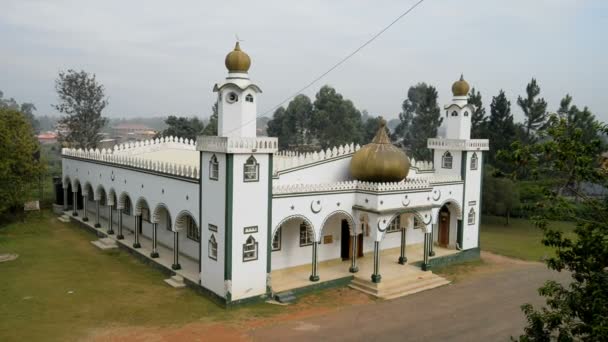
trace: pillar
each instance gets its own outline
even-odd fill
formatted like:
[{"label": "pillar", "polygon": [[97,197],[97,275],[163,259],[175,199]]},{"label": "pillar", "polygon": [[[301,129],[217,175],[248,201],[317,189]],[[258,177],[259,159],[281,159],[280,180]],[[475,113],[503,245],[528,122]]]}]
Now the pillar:
[{"label": "pillar", "polygon": [[112,235],[114,234],[113,227],[113,212],[112,205],[108,205],[108,229],[107,233],[108,235]]},{"label": "pillar", "polygon": [[312,247],[312,274],[310,275],[309,280],[313,282],[319,281],[318,270],[318,259],[317,255],[318,243],[317,241],[314,241]]},{"label": "pillar", "polygon": [[73,205],[72,216],[76,217],[77,215],[78,217],[77,206],[77,192],[73,192]]},{"label": "pillar", "polygon": [[430,240],[431,238],[431,233],[426,232],[424,236],[424,248],[423,259],[422,270],[426,271],[430,270],[429,259],[429,246],[431,242]]},{"label": "pillar", "polygon": [[150,255],[151,258],[158,258],[159,256],[159,254],[157,250],[157,232],[158,222],[157,224],[156,222],[152,224],[153,231],[152,229],[152,251]]},{"label": "pillar", "polygon": [[399,264],[403,265],[407,263],[406,250],[406,231],[407,227],[402,227],[401,230],[401,236],[400,255],[398,262]]},{"label": "pillar", "polygon": [[373,269],[373,273],[371,277],[372,282],[375,283],[380,283],[381,279],[381,275],[379,273],[379,268],[380,250],[379,246],[380,242],[375,240],[374,245],[374,252]]},{"label": "pillar", "polygon": [[124,239],[124,237],[122,233],[123,224],[122,223],[123,216],[122,214],[122,210],[120,207],[118,210],[118,230],[117,239],[120,240]]},{"label": "pillar", "polygon": [[352,251],[351,266],[349,269],[350,273],[354,273],[358,272],[357,259],[358,238],[358,235],[353,235],[352,238]]},{"label": "pillar", "polygon": [[135,227],[134,232],[135,230],[134,239],[133,248],[141,248],[141,246],[139,240],[139,230],[141,226],[141,215],[135,215],[134,218],[135,223]]},{"label": "pillar", "polygon": [[99,228],[101,227],[100,222],[100,201],[99,199],[95,201],[96,206],[95,221],[95,228]]},{"label": "pillar", "polygon": [[68,196],[69,196],[68,192],[68,188],[66,187],[64,188],[63,189],[63,210],[64,212],[68,210]]},{"label": "pillar", "polygon": [[179,263],[179,233],[176,231],[174,231],[174,261],[172,267],[173,270],[177,270],[181,269],[181,265]]},{"label": "pillar", "polygon": [[82,196],[83,202],[83,214],[82,221],[87,222],[88,220],[87,208],[87,204],[88,200],[87,201],[88,194],[84,194],[84,192]]},{"label": "pillar", "polygon": [[429,256],[433,257],[434,255],[435,257],[435,253],[433,249],[434,243],[434,235],[435,229],[439,228],[437,223],[435,224],[433,224],[433,228],[431,231],[429,245]]}]

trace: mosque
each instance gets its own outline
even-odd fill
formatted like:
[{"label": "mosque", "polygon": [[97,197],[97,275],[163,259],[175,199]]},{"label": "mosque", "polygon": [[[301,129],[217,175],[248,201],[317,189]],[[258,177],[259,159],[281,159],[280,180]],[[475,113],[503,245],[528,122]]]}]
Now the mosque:
[{"label": "mosque", "polygon": [[274,297],[280,300],[309,289],[345,285],[381,298],[393,298],[446,284],[446,280],[433,273],[432,267],[479,257],[479,233],[483,152],[489,149],[489,140],[470,139],[472,106],[466,101],[470,86],[462,77],[452,85],[453,100],[444,107],[444,136],[428,139],[428,148],[433,151],[432,162],[416,161],[391,144],[382,122],[373,141],[363,146],[351,144],[305,154],[278,150],[277,138],[256,136],[257,101],[263,90],[249,78],[251,59],[237,44],[225,58],[228,77],[214,86],[218,104],[218,136],[199,136],[196,141],[174,137],[166,137],[117,145],[112,149],[90,150],[62,149],[62,194],[58,198],[64,216],[96,232],[104,244],[126,249],[172,276],[172,283],[183,283],[227,305]]}]

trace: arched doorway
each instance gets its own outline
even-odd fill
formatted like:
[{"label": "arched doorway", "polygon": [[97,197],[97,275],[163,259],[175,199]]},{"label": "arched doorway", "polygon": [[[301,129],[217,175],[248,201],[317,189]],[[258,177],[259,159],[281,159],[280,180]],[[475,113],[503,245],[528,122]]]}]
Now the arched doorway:
[{"label": "arched doorway", "polygon": [[440,247],[447,248],[449,244],[450,238],[450,212],[447,206],[445,204],[440,210],[439,214],[438,225],[438,235],[437,242]]}]

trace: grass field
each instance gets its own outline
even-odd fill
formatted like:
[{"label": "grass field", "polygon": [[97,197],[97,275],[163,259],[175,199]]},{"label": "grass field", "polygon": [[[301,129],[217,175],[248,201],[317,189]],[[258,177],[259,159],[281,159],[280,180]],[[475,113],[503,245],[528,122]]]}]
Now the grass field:
[{"label": "grass field", "polygon": [[[481,249],[506,256],[531,261],[539,261],[548,256],[552,256],[552,250],[541,243],[542,235],[542,231],[534,226],[531,221],[524,219],[512,219],[509,226],[505,226],[505,220],[503,217],[485,216],[482,218],[480,242]],[[569,235],[573,235],[574,224],[570,222],[551,222],[550,226]]]},{"label": "grass field", "polygon": [[63,224],[49,213],[29,215],[25,223],[11,224],[0,228],[0,253],[18,253],[20,258],[13,261],[0,263],[0,341],[60,341],[81,339],[93,328],[150,325],[162,326],[192,322],[253,319],[281,312],[279,307],[263,303],[235,309],[226,310],[188,289],[177,290],[169,287],[162,281],[165,277],[159,272],[141,263],[124,251],[113,250],[102,252],[89,243],[95,236],[73,225]]}]

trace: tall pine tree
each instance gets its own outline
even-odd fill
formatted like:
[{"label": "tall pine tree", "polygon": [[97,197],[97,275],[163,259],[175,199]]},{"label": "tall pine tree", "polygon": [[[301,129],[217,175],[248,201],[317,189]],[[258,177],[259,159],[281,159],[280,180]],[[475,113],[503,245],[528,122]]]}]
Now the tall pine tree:
[{"label": "tall pine tree", "polygon": [[476,109],[472,114],[471,119],[471,138],[476,139],[488,138],[487,130],[488,118],[486,114],[486,111],[483,105],[481,93],[474,88],[472,88],[468,99],[468,103],[474,105]]},{"label": "tall pine tree", "polygon": [[430,161],[432,157],[432,153],[427,147],[427,139],[436,137],[438,129],[442,122],[440,110],[438,103],[438,97],[436,89],[432,86],[422,83],[420,83],[415,86],[409,88],[407,97],[402,104],[402,112],[398,115],[401,121],[396,128],[393,136],[394,140],[402,140],[402,145],[410,150],[413,157],[418,160],[425,160]]},{"label": "tall pine tree", "polygon": [[332,147],[343,144],[357,143],[361,143],[362,131],[361,113],[355,107],[352,101],[346,99],[333,88],[327,85],[320,89],[315,98],[312,125],[312,129],[318,142],[322,148]]},{"label": "tall pine tree", "polygon": [[535,142],[539,132],[545,129],[548,123],[547,102],[542,98],[537,98],[540,93],[540,89],[534,77],[526,87],[526,98],[519,96],[517,102],[524,114],[525,118],[524,126],[525,130],[525,142],[528,144]]},{"label": "tall pine tree", "polygon": [[492,143],[490,144],[489,159],[490,163],[494,163],[496,167],[500,168],[501,165],[496,165],[496,153],[500,150],[505,150],[509,148],[511,144],[516,138],[516,131],[513,116],[511,113],[511,104],[503,90],[500,90],[499,94],[493,98],[490,107],[490,115],[488,125],[488,132],[492,137]]}]

